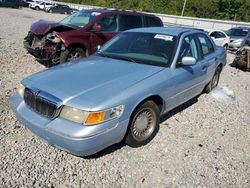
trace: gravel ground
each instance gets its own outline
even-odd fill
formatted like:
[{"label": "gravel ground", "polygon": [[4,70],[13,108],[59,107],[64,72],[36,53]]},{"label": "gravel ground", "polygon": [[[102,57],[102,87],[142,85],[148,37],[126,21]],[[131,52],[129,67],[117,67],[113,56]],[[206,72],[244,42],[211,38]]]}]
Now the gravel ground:
[{"label": "gravel ground", "polygon": [[[0,8],[0,143],[0,187],[105,187],[208,187],[250,187],[250,129],[249,125],[250,119],[250,73],[238,70],[227,65],[221,75],[220,86],[226,86],[235,92],[236,99],[232,102],[221,102],[206,94],[199,96],[197,100],[192,100],[188,104],[164,117],[158,134],[151,143],[143,147],[135,149],[119,144],[109,148],[92,157],[82,158],[74,156],[46,144],[28,132],[16,119],[8,106],[8,99],[23,78],[33,73],[44,69],[44,67],[35,62],[33,57],[27,54],[23,47],[22,41],[32,23],[39,19],[60,20],[65,16],[24,9],[19,10]],[[228,65],[232,62],[234,55],[228,54]]]}]

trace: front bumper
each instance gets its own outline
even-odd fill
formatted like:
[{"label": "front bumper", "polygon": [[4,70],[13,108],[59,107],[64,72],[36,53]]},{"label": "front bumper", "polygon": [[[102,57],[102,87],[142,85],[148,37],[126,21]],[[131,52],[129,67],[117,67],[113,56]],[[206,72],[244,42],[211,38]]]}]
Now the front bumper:
[{"label": "front bumper", "polygon": [[59,57],[55,56],[54,58],[53,54],[56,54],[56,50],[55,47],[49,47],[41,49],[39,48],[32,48],[27,40],[24,40],[23,45],[24,43],[24,47],[28,52],[29,53],[35,57],[38,62],[47,67],[49,67],[59,63]]},{"label": "front bumper", "polygon": [[[12,109],[16,115],[17,119],[28,129],[33,133],[49,144],[63,150],[78,156],[85,156],[90,155],[102,150],[107,147],[116,143],[120,142],[123,138],[126,132],[129,121],[127,120],[120,123],[117,119],[106,122],[105,123],[93,126],[86,126],[80,125],[75,123],[61,118],[57,118],[53,120],[48,119],[36,113],[28,108],[24,102],[22,97],[16,93],[10,99],[10,105]],[[102,130],[100,131],[99,127],[102,127]]]},{"label": "front bumper", "polygon": [[236,51],[244,45],[240,44],[235,43],[237,44],[233,43],[229,43],[228,48],[228,50],[235,51]]}]

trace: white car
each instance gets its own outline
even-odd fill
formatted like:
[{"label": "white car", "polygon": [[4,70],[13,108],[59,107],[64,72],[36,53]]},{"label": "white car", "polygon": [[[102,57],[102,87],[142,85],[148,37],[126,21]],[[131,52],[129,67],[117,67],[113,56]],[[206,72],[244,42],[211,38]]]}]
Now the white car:
[{"label": "white car", "polygon": [[34,2],[30,2],[29,7],[33,9],[37,9],[35,8],[39,9],[40,5],[40,3],[43,3],[40,1],[32,1]]},{"label": "white car", "polygon": [[228,48],[229,42],[230,44],[230,39],[225,32],[218,30],[205,30],[208,34],[213,40],[217,46],[221,46],[227,48]]},{"label": "white car", "polygon": [[35,1],[37,2],[30,3],[30,8],[37,10],[46,10],[46,7],[48,9],[53,6],[54,6],[54,4],[42,1],[43,2],[39,1]]},{"label": "white car", "polygon": [[57,5],[58,4],[52,4],[48,5],[45,5],[44,11],[45,10],[47,12],[49,12],[50,8],[51,8]]}]

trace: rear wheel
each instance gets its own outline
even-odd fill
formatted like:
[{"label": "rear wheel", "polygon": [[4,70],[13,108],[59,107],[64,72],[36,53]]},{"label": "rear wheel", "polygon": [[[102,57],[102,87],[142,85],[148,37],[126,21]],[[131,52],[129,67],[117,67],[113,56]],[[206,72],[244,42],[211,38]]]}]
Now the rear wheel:
[{"label": "rear wheel", "polygon": [[39,10],[41,9],[37,6],[36,5],[35,10]]},{"label": "rear wheel", "polygon": [[84,50],[81,48],[77,47],[77,48],[66,49],[65,51],[61,53],[60,58],[60,63],[64,63],[66,62],[75,60],[86,56],[86,54],[85,50]]},{"label": "rear wheel", "polygon": [[217,87],[219,81],[221,70],[221,69],[219,66],[216,70],[214,75],[212,79],[205,88],[205,90],[204,88],[205,93],[209,93],[210,92],[216,87]]},{"label": "rear wheel", "polygon": [[141,105],[133,114],[131,119],[130,122],[126,138],[125,139],[126,144],[127,144],[132,147],[139,147],[148,143],[154,138],[157,133],[159,129],[159,122],[160,112],[158,107],[154,102],[150,100]]},{"label": "rear wheel", "polygon": [[50,13],[54,12],[50,9],[49,12]]}]

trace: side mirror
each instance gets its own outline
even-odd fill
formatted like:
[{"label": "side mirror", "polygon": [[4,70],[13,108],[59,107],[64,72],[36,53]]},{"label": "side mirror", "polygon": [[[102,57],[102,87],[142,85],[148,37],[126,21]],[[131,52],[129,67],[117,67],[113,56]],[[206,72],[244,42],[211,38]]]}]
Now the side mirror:
[{"label": "side mirror", "polygon": [[182,60],[182,64],[187,66],[196,64],[197,61],[196,60],[194,57],[183,57]]},{"label": "side mirror", "polygon": [[100,32],[102,30],[102,26],[97,24],[94,24],[93,29],[92,27],[92,32]]}]

